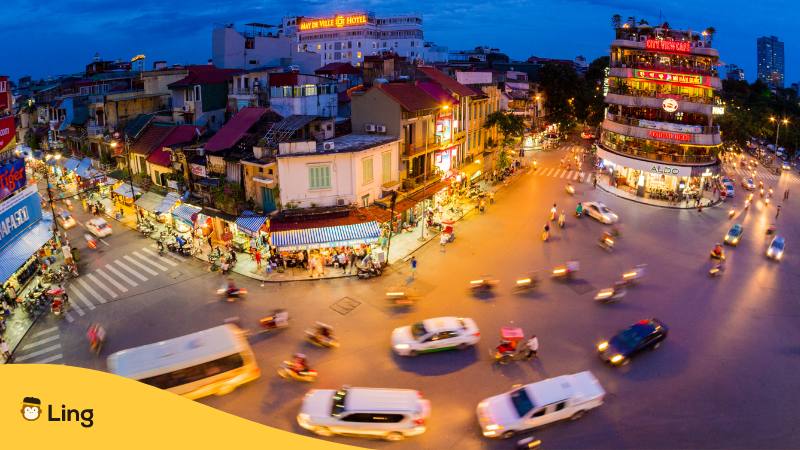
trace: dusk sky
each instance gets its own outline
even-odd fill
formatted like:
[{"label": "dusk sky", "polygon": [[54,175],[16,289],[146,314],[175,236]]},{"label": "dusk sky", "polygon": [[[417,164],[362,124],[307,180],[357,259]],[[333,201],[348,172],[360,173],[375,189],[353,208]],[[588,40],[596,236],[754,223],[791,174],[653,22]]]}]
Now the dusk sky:
[{"label": "dusk sky", "polygon": [[763,35],[775,35],[785,42],[786,85],[800,81],[797,59],[800,41],[796,28],[800,22],[800,10],[790,1],[777,0],[682,1],[551,0],[547,1],[513,0],[474,1],[458,0],[421,2],[409,0],[381,1],[346,0],[333,2],[319,0],[241,0],[234,2],[203,0],[176,2],[158,0],[114,1],[86,0],[5,0],[3,6],[5,21],[0,34],[6,53],[0,62],[0,74],[10,75],[14,80],[27,74],[37,77],[81,71],[97,51],[103,59],[127,59],[141,52],[147,56],[148,68],[154,60],[166,60],[170,63],[205,63],[210,57],[211,29],[215,23],[235,23],[238,27],[249,21],[277,24],[286,15],[328,15],[338,12],[366,10],[375,12],[378,16],[401,12],[423,13],[425,39],[453,49],[466,49],[481,45],[497,47],[516,60],[533,56],[571,59],[580,54],[591,60],[606,53],[612,38],[610,18],[614,13],[646,19],[653,25],[661,15],[673,27],[700,30],[712,25],[717,31],[714,46],[719,49],[722,61],[737,64],[745,70],[748,81],[755,78],[756,38]]}]

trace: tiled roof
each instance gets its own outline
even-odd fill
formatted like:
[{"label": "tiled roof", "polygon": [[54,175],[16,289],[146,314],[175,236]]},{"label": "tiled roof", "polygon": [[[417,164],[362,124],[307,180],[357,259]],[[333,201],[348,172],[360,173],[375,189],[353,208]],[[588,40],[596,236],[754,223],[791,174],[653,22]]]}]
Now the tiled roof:
[{"label": "tiled roof", "polygon": [[326,65],[320,68],[315,70],[315,74],[330,74],[334,75],[345,74],[360,74],[363,72],[358,68],[354,67],[351,63],[338,62],[334,62]]},{"label": "tiled roof", "polygon": [[451,96],[449,92],[442,88],[439,84],[428,81],[418,82],[418,87],[434,99],[440,105],[454,105],[460,103],[455,98]]},{"label": "tiled roof", "polygon": [[386,83],[375,86],[373,89],[379,89],[387,94],[391,98],[397,102],[404,109],[408,111],[415,111],[429,109],[435,109],[440,106],[435,99],[417,86],[409,83]]},{"label": "tiled roof", "polygon": [[164,139],[172,130],[172,126],[155,125],[151,125],[143,132],[138,140],[132,145],[131,150],[134,153],[145,155],[149,155],[153,150],[159,146]]},{"label": "tiled roof", "polygon": [[170,89],[200,84],[216,84],[225,83],[231,79],[235,75],[242,73],[243,71],[239,69],[223,69],[208,65],[196,65],[187,67],[188,72],[187,76],[182,79],[167,85]]},{"label": "tiled roof", "polygon": [[147,159],[148,162],[159,165],[163,167],[171,167],[171,162],[170,153],[164,150],[165,147],[191,142],[198,134],[199,127],[191,125],[182,125],[173,127],[163,127],[171,130],[161,141],[150,154]]},{"label": "tiled roof", "polygon": [[216,152],[234,147],[253,125],[259,121],[267,112],[268,108],[250,107],[246,107],[241,110],[213,136],[209,140],[205,146],[205,150],[209,152]]},{"label": "tiled roof", "polygon": [[416,68],[432,81],[438,84],[445,89],[461,96],[470,96],[479,95],[474,90],[462,84],[435,68],[430,66],[420,66]]},{"label": "tiled roof", "polygon": [[269,87],[284,86],[294,86],[298,84],[298,73],[294,72],[288,72],[284,73],[274,73],[269,75]]}]

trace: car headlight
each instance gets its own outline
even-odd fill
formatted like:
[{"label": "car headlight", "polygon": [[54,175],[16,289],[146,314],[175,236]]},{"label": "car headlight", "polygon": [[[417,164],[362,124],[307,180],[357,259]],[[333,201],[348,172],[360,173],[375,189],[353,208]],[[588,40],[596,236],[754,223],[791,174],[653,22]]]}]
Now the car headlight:
[{"label": "car headlight", "polygon": [[488,425],[484,428],[488,431],[498,431],[503,429],[503,426],[502,426],[498,424],[491,424],[489,425]]},{"label": "car headlight", "polygon": [[397,350],[406,350],[410,348],[410,345],[408,344],[397,344],[393,347]]},{"label": "car headlight", "polygon": [[609,348],[609,343],[607,342],[601,342],[597,347],[598,351],[604,351]]},{"label": "car headlight", "polygon": [[624,356],[620,354],[615,354],[610,360],[610,362],[614,364],[618,364],[620,362],[624,359]]},{"label": "car headlight", "polygon": [[774,256],[775,253],[773,248],[769,248],[767,251],[767,255],[770,256]]},{"label": "car headlight", "polygon": [[299,413],[297,417],[298,424],[302,426],[306,426],[310,424],[310,415],[305,413]]}]

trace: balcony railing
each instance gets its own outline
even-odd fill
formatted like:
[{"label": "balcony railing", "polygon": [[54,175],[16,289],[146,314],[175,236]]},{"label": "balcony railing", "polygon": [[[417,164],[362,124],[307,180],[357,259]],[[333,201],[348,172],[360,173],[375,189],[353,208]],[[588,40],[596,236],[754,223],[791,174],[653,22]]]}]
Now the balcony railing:
[{"label": "balcony railing", "polygon": [[721,103],[718,97],[696,96],[690,96],[678,94],[641,89],[612,87],[608,90],[610,94],[624,95],[638,97],[658,98],[662,99],[667,98],[672,98],[681,101],[704,104],[721,105]]},{"label": "balcony railing", "polygon": [[634,144],[617,145],[604,138],[600,144],[605,148],[616,153],[632,156],[641,159],[662,162],[667,162],[681,164],[708,164],[716,162],[716,158],[713,154],[705,155],[692,155],[673,153],[666,151],[640,147]]},{"label": "balcony railing", "polygon": [[[609,113],[606,116],[607,119],[616,123],[655,130],[667,131],[680,133],[701,134],[717,134],[721,131],[718,125],[709,126],[682,124],[678,123],[674,124],[667,122],[663,122],[646,119],[640,119],[633,117],[616,115]],[[678,128],[682,125],[691,128],[682,129]],[[654,127],[649,123],[656,123],[659,125]]]},{"label": "balcony railing", "polygon": [[692,74],[715,77],[719,77],[719,73],[717,69],[710,68],[701,68],[669,65],[654,63],[633,62],[627,61],[618,61],[610,65],[611,68],[626,68],[650,70],[673,73],[686,74]]}]

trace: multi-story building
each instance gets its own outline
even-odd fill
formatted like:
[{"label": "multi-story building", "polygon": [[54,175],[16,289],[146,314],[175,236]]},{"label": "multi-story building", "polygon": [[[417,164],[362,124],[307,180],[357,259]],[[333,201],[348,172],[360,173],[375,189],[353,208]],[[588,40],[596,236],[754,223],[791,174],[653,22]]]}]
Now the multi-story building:
[{"label": "multi-story building", "polygon": [[222,68],[241,69],[250,70],[265,67],[294,65],[300,72],[309,73],[323,65],[319,54],[310,51],[298,52],[294,37],[272,29],[277,27],[271,25],[258,23],[248,23],[242,31],[236,30],[232,24],[217,26],[212,30],[212,61],[215,66]]},{"label": "multi-story building", "polygon": [[307,115],[327,117],[336,117],[338,109],[337,81],[329,77],[288,72],[269,75],[269,100],[271,109],[284,117],[295,115]]},{"label": "multi-story building", "polygon": [[732,81],[745,81],[745,75],[744,70],[735,64],[729,64],[725,66],[726,72],[726,79]]},{"label": "multi-story building", "polygon": [[772,88],[784,86],[784,43],[774,36],[765,36],[757,39],[757,78],[762,81]]},{"label": "multi-story building", "polygon": [[718,152],[721,146],[720,130],[713,120],[714,115],[721,112],[719,99],[716,93],[722,86],[716,69],[719,59],[718,51],[711,47],[710,34],[670,29],[663,27],[624,27],[616,29],[616,38],[611,44],[610,67],[608,81],[607,108],[598,145],[598,154],[610,177],[610,183],[620,189],[626,189],[645,199],[670,196],[697,195],[719,171]]},{"label": "multi-story building", "polygon": [[219,130],[225,120],[225,113],[228,100],[228,91],[229,81],[236,75],[240,74],[242,70],[232,69],[220,69],[212,65],[199,65],[195,66],[186,66],[187,72],[185,76],[177,81],[171,83],[167,86],[171,92],[171,101],[173,121],[178,124],[187,124],[203,126],[213,131]]}]

